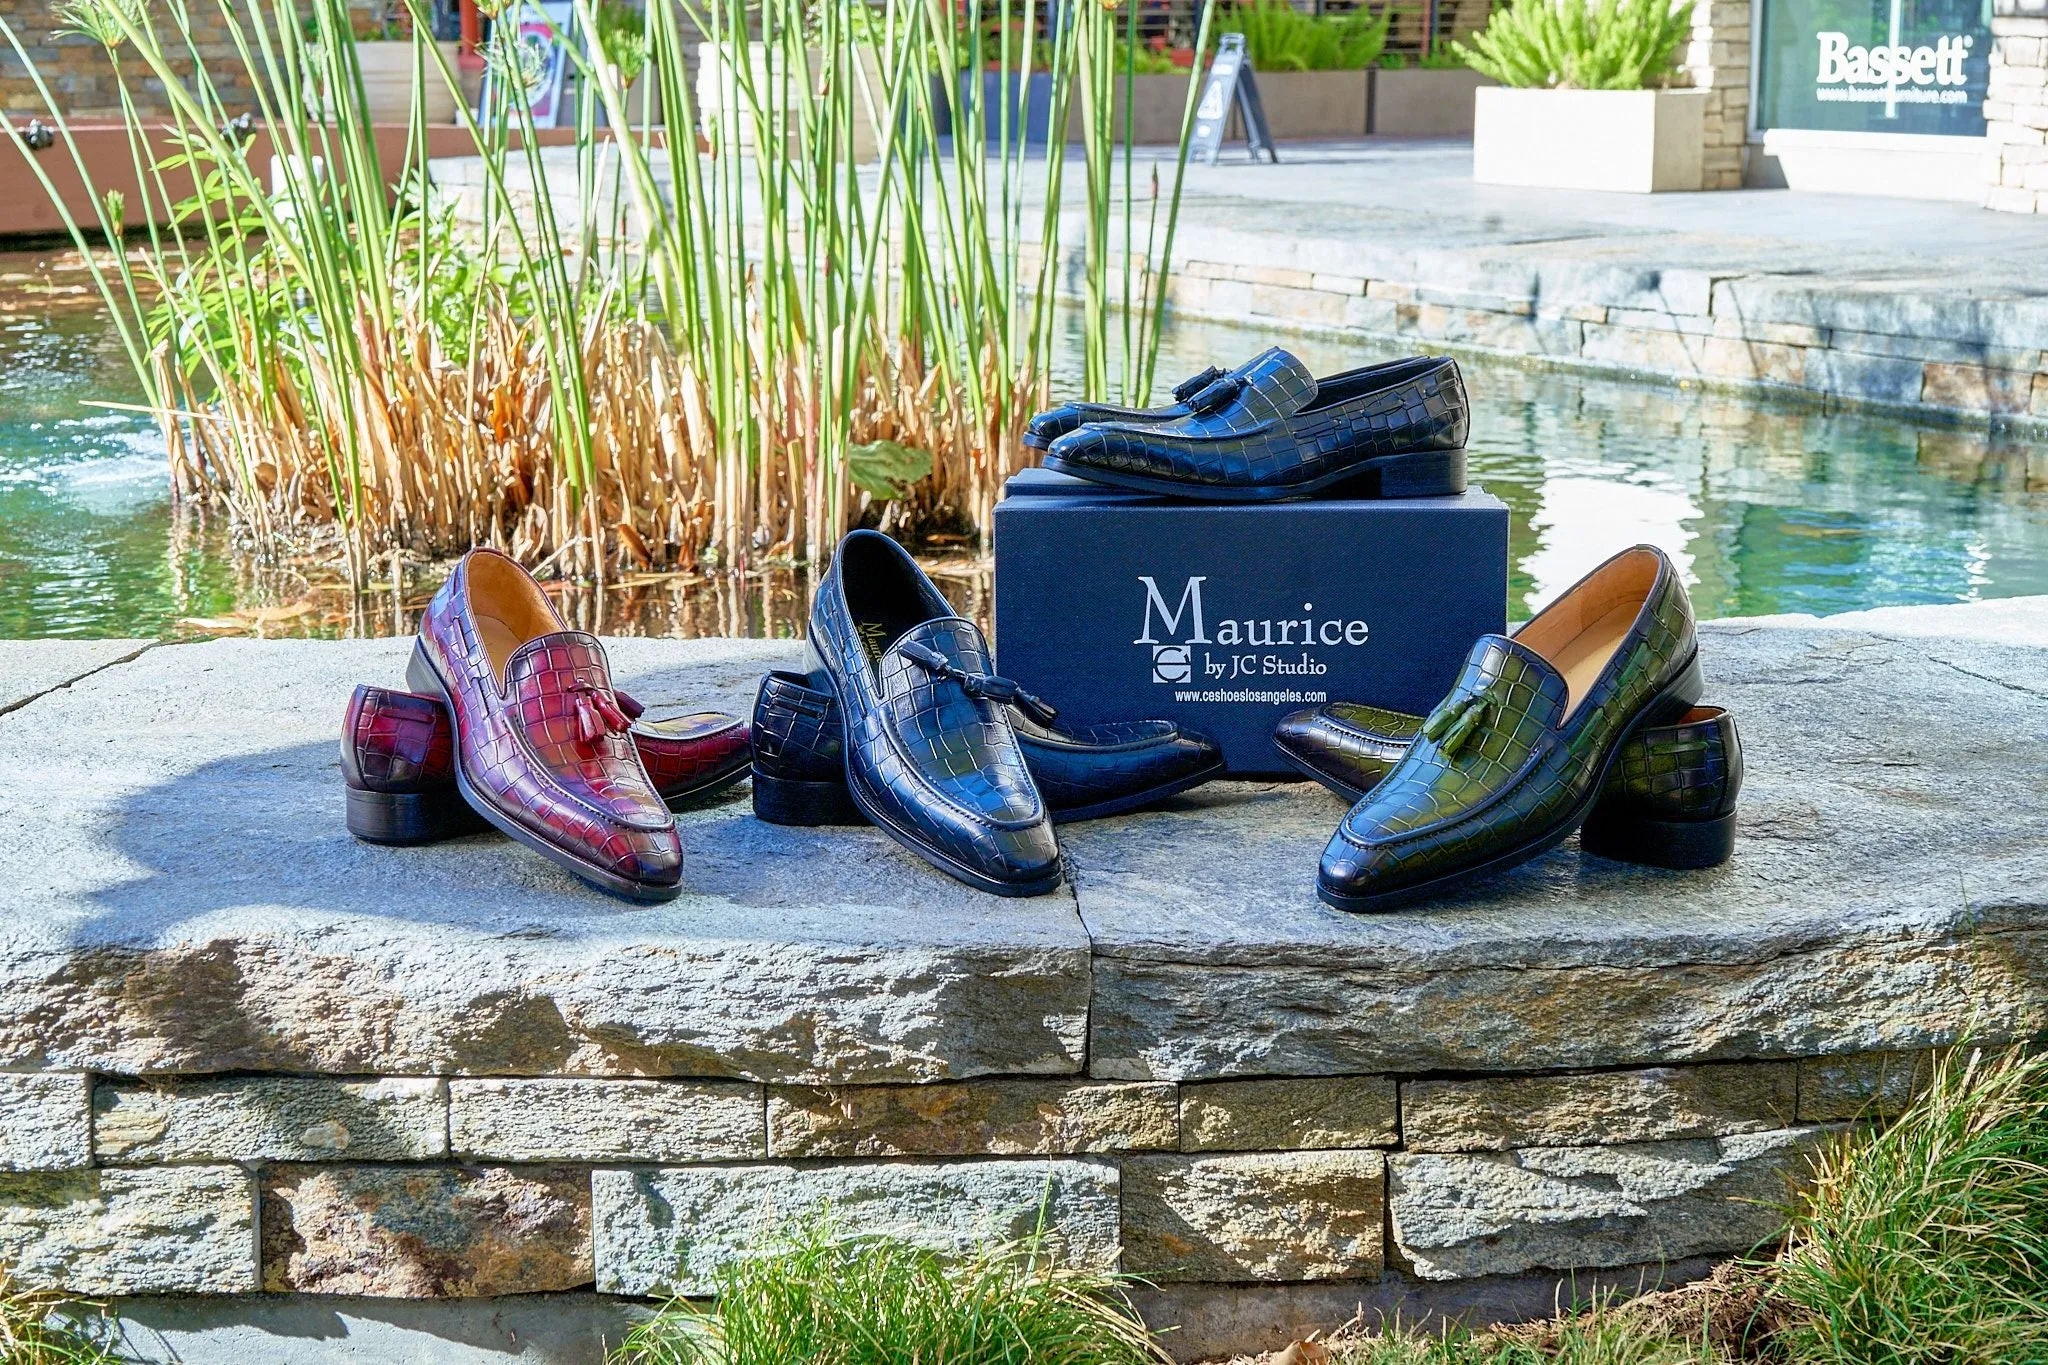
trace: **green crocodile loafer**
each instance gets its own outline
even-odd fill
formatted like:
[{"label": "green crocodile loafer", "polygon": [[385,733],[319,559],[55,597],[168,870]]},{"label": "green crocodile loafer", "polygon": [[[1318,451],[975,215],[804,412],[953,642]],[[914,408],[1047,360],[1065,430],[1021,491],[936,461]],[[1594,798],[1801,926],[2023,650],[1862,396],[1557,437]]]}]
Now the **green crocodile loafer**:
[{"label": "green crocodile loafer", "polygon": [[[1666,868],[1697,868],[1717,865],[1733,854],[1736,804],[1743,777],[1742,747],[1734,717],[1722,707],[1695,706],[1670,725],[1644,726],[1624,740],[1595,805],[1581,829],[1582,847],[1601,856]],[[1273,746],[1292,765],[1350,803],[1363,798],[1400,762],[1424,724],[1425,717],[1355,703],[1334,702],[1285,716],[1274,731]]]},{"label": "green crocodile loafer", "polygon": [[1377,912],[1444,892],[1475,878],[1517,866],[1563,841],[1586,820],[1626,739],[1644,727],[1671,723],[1697,703],[1702,688],[1693,611],[1677,572],[1660,550],[1640,545],[1603,563],[1509,637],[1489,634],[1478,639],[1451,693],[1432,711],[1393,770],[1347,813],[1323,853],[1317,882],[1320,898],[1339,909]]}]

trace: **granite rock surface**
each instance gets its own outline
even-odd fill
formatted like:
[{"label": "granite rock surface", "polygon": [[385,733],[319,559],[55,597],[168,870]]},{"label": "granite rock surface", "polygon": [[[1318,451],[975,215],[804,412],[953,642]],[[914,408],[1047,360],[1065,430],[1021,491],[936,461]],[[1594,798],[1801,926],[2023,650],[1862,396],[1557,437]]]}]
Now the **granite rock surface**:
[{"label": "granite rock surface", "polygon": [[598,1172],[591,1178],[595,1211],[597,1290],[607,1294],[709,1293],[717,1267],[758,1248],[778,1229],[823,1215],[839,1235],[892,1234],[937,1251],[959,1254],[1026,1236],[1043,1220],[1057,1237],[1057,1252],[1072,1264],[1107,1268],[1118,1258],[1118,1174],[1115,1166],[1099,1159],[854,1163],[807,1167],[752,1165]]},{"label": "granite rock surface", "polygon": [[143,1169],[0,1175],[0,1261],[28,1285],[58,1288],[77,1295],[168,1294],[245,1294],[257,1289],[254,1189],[248,1172],[236,1166],[203,1165]]},{"label": "granite rock surface", "polygon": [[1395,1154],[1388,1159],[1391,1225],[1400,1260],[1421,1279],[1439,1280],[1519,1273],[1533,1269],[1614,1266],[1747,1251],[1782,1227],[1781,1210],[1804,1175],[1811,1156],[1834,1129],[1810,1128],[1741,1134],[1722,1138],[1589,1147],[1534,1148],[1484,1155]]},{"label": "granite rock surface", "polygon": [[1155,1283],[1191,1282],[1310,1281],[1378,1276],[1384,1265],[1385,1156],[1378,1151],[1317,1151],[1132,1157],[1123,1162],[1124,1269]]},{"label": "granite rock surface", "polygon": [[[228,641],[154,648],[0,717],[0,807],[22,811],[0,858],[0,1067],[128,1073],[269,1070],[330,1074],[697,1075],[797,1081],[923,1081],[978,1074],[1070,1074],[1082,1065],[1090,954],[1069,893],[1009,901],[964,890],[869,830],[787,830],[753,820],[744,790],[683,818],[687,894],[661,907],[637,908],[586,889],[542,858],[492,835],[410,850],[360,845],[343,830],[336,736],[349,691],[357,681],[400,682],[407,642]],[[746,711],[761,671],[794,661],[792,643],[618,641],[611,647],[616,677],[659,716],[677,708]]]}]

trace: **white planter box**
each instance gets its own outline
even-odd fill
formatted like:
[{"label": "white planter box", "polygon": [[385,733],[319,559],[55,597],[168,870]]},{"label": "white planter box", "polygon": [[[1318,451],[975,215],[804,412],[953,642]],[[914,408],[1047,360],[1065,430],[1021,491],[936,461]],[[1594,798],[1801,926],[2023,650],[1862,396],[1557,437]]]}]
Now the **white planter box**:
[{"label": "white planter box", "polygon": [[1475,91],[1474,180],[1483,183],[1626,192],[1697,191],[1703,189],[1705,90],[1585,91],[1482,87]]}]

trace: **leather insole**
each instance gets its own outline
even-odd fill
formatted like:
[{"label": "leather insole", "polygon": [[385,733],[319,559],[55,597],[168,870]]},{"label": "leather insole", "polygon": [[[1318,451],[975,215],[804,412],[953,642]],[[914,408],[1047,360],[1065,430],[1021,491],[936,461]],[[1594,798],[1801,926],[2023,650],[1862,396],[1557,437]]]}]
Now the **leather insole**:
[{"label": "leather insole", "polygon": [[552,604],[530,578],[494,556],[474,556],[471,561],[469,596],[480,639],[490,661],[494,680],[502,684],[510,657],[523,645],[534,638],[567,629]]},{"label": "leather insole", "polygon": [[1567,718],[1575,711],[1620,646],[1639,613],[1640,601],[1618,603],[1572,638],[1549,659],[1565,679],[1568,689]]},{"label": "leather insole", "polygon": [[1571,717],[1618,650],[1655,585],[1658,561],[1653,554],[1643,552],[1620,555],[1577,585],[1516,631],[1515,639],[1550,662],[1559,672],[1569,689],[1565,717]]}]

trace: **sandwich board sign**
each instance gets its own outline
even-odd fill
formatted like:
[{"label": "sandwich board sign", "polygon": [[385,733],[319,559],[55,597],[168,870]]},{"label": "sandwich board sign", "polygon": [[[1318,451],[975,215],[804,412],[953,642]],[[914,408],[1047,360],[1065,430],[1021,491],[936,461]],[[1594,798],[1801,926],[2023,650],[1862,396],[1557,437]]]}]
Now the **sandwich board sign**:
[{"label": "sandwich board sign", "polygon": [[1278,163],[1277,151],[1264,116],[1263,107],[1243,34],[1233,33],[1222,36],[1196,111],[1190,142],[1190,155],[1200,155],[1207,164],[1216,164],[1233,107],[1239,113],[1253,161],[1263,151],[1270,162]]}]

